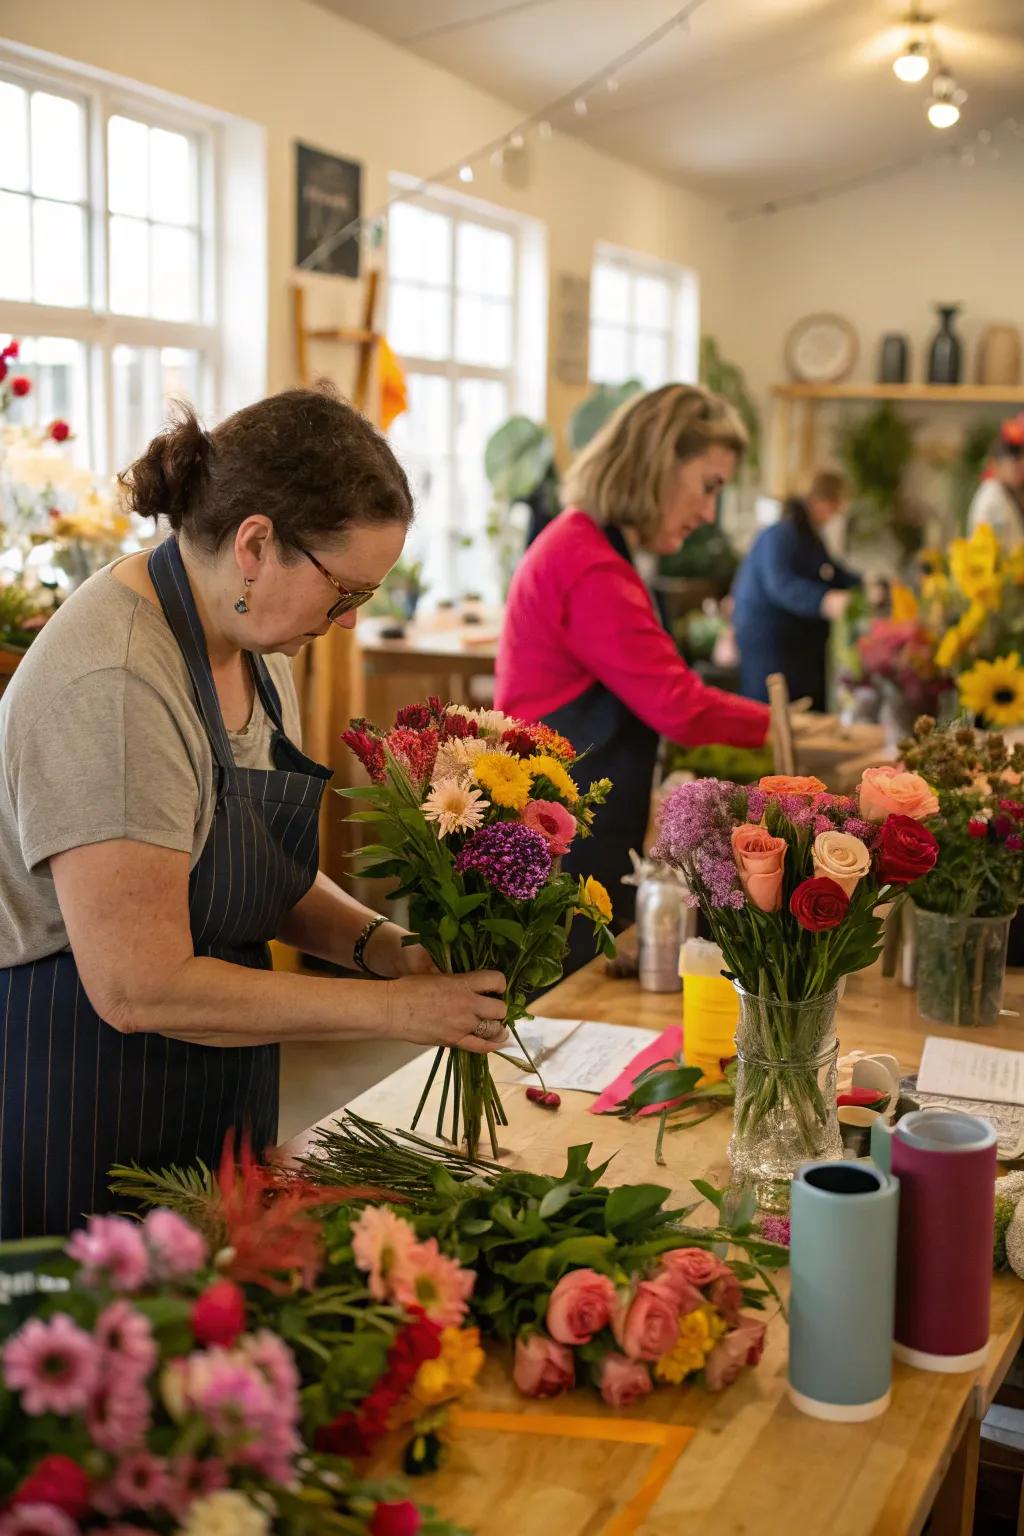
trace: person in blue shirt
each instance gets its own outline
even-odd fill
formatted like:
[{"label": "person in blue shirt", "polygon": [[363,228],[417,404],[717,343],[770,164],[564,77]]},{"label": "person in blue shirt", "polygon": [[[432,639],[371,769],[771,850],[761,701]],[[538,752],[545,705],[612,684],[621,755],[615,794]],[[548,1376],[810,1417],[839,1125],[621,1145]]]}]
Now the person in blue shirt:
[{"label": "person in blue shirt", "polygon": [[741,692],[749,698],[767,700],[766,678],[777,671],[786,677],[791,699],[809,698],[815,711],[827,709],[827,656],[830,624],[841,616],[861,578],[838,563],[821,538],[824,526],[846,508],[847,490],[844,476],[832,471],[818,471],[806,496],[787,499],[779,522],[764,530],[756,539],[737,576],[733,591],[733,625],[740,654]]}]

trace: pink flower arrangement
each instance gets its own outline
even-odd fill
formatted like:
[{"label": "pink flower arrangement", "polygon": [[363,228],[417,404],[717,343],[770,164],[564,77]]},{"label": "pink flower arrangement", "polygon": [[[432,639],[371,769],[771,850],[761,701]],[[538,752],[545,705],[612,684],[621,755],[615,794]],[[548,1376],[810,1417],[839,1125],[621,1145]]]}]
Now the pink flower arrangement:
[{"label": "pink flower arrangement", "polygon": [[432,1322],[444,1327],[458,1326],[465,1319],[475,1280],[475,1274],[440,1252],[435,1238],[418,1243],[410,1225],[387,1208],[366,1206],[352,1227],[353,1252],[357,1267],[368,1274],[371,1293],[379,1301],[395,1301],[405,1307],[418,1309]]},{"label": "pink flower arrangement", "polygon": [[4,1379],[9,1389],[20,1392],[24,1411],[30,1415],[49,1413],[70,1415],[85,1409],[98,1382],[101,1359],[100,1351],[95,1341],[65,1314],[59,1313],[47,1322],[32,1318],[3,1348]]},{"label": "pink flower arrangement", "polygon": [[545,1325],[552,1338],[561,1343],[574,1346],[585,1344],[610,1323],[616,1302],[616,1289],[611,1279],[587,1268],[570,1271],[558,1281],[548,1301]]},{"label": "pink flower arrangement", "polygon": [[195,1274],[207,1261],[207,1246],[199,1232],[175,1212],[165,1209],[157,1209],[148,1214],[143,1224],[143,1236],[149,1251],[153,1276],[159,1280],[177,1278]]},{"label": "pink flower arrangement", "polygon": [[150,1275],[150,1261],[142,1230],[137,1224],[117,1216],[93,1216],[85,1227],[73,1233],[68,1245],[68,1255],[82,1266],[84,1279],[87,1284],[95,1284],[104,1279],[114,1290],[129,1292],[137,1291],[145,1285]]}]

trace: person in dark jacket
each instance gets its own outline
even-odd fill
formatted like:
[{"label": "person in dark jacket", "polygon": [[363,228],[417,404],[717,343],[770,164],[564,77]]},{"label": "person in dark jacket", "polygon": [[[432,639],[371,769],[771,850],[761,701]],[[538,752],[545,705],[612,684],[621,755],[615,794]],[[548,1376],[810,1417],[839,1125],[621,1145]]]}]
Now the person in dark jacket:
[{"label": "person in dark jacket", "polygon": [[828,550],[821,535],[826,524],[844,510],[847,499],[846,481],[840,473],[819,471],[806,495],[786,501],[781,519],[758,536],[739,572],[733,589],[735,638],[740,652],[741,690],[747,698],[767,700],[767,678],[774,673],[784,674],[792,699],[808,697],[817,712],[827,709],[827,651],[831,623],[842,615],[861,577],[842,566]]}]

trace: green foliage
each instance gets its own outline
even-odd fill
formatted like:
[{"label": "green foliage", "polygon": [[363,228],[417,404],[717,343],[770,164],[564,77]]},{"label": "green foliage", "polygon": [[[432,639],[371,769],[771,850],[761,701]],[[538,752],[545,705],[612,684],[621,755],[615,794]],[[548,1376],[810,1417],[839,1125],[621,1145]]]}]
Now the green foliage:
[{"label": "green foliage", "polygon": [[526,499],[536,491],[551,471],[554,455],[554,441],[549,428],[524,416],[513,416],[494,432],[486,444],[484,458],[485,472],[497,499],[507,504]]},{"label": "green foliage", "polygon": [[995,1212],[993,1246],[993,1269],[1000,1272],[1009,1268],[1009,1262],[1006,1249],[1007,1231],[1015,1213],[1016,1207],[1014,1200],[1009,1195],[997,1194],[995,1201]]},{"label": "green foliage", "polygon": [[693,748],[670,748],[667,767],[669,772],[687,771],[699,778],[714,778],[742,785],[758,783],[759,779],[774,772],[774,761],[770,746],[758,749],[735,748],[715,744]]},{"label": "green foliage", "polygon": [[0,586],[0,644],[10,649],[25,650],[36,637],[38,631],[26,627],[29,621],[37,617],[41,611],[38,597],[32,594],[18,581],[11,581]]},{"label": "green foliage", "polygon": [[634,378],[616,386],[601,383],[572,413],[567,428],[567,436],[570,447],[574,453],[578,452],[591,441],[605,424],[625,402],[643,391],[643,385],[640,380]]},{"label": "green foliage", "polygon": [[856,498],[849,519],[850,542],[865,542],[885,532],[894,534],[908,554],[920,547],[920,531],[901,514],[900,496],[905,472],[914,452],[915,427],[902,418],[890,402],[882,402],[868,413],[847,419],[840,428],[838,442],[840,457],[849,474]]},{"label": "green foliage", "polygon": [[685,579],[714,581],[724,589],[728,588],[738,568],[739,560],[728,537],[718,524],[708,524],[700,527],[688,536],[676,554],[661,557],[658,567],[659,575]]},{"label": "green foliage", "polygon": [[749,445],[746,460],[752,471],[758,470],[760,453],[760,416],[742,370],[722,356],[717,341],[710,334],[701,337],[700,356],[700,382],[713,392],[726,400],[736,409],[747,431]]}]

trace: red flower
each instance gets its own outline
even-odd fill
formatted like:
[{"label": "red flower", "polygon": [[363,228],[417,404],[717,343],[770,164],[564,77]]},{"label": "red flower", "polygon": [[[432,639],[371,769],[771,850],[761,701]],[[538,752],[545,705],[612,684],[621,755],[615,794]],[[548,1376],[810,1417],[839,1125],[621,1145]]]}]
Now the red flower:
[{"label": "red flower", "polygon": [[392,1503],[381,1503],[376,1506],[369,1525],[370,1536],[417,1536],[422,1524],[422,1518],[417,1507],[409,1501]]},{"label": "red flower", "polygon": [[387,1380],[393,1385],[403,1388],[410,1385],[422,1363],[439,1357],[441,1353],[441,1327],[423,1318],[404,1327],[399,1333],[389,1351]]},{"label": "red flower", "polygon": [[19,357],[20,347],[18,340],[12,339],[0,352],[0,360],[11,358],[15,358]]},{"label": "red flower", "polygon": [[398,727],[389,732],[385,740],[386,748],[406,770],[413,781],[420,784],[429,780],[434,768],[438,747],[438,731],[432,727],[421,730]]},{"label": "red flower", "polygon": [[408,728],[414,730],[424,730],[435,723],[429,704],[415,704],[403,707],[397,711],[395,719],[395,728]]},{"label": "red flower", "polygon": [[976,818],[972,818],[967,825],[967,831],[969,836],[974,839],[982,839],[987,838],[989,827],[987,820]]},{"label": "red flower", "polygon": [[362,727],[361,723],[355,722],[348,730],[342,733],[342,740],[358,758],[372,781],[377,784],[384,784],[386,776],[386,761],[381,740]]},{"label": "red flower", "polygon": [[528,729],[515,727],[506,730],[502,735],[501,742],[508,747],[512,755],[521,758],[529,758],[537,753],[537,744],[534,736]]},{"label": "red flower", "polygon": [[42,1458],[34,1470],[21,1483],[10,1500],[12,1506],[31,1504],[47,1504],[55,1507],[74,1520],[80,1520],[89,1506],[89,1480],[82,1468],[66,1455],[50,1454]]},{"label": "red flower", "polygon": [[57,442],[64,442],[71,436],[71,430],[67,422],[59,419],[53,422],[49,429],[49,434],[52,439]]},{"label": "red flower", "polygon": [[833,929],[839,926],[847,916],[850,903],[849,898],[837,882],[827,877],[815,877],[804,880],[794,891],[789,904],[790,911],[800,925],[808,931],[816,933]]},{"label": "red flower", "polygon": [[0,383],[3,383],[7,376],[8,370],[6,362],[2,356],[0,356]]},{"label": "red flower", "polygon": [[878,856],[877,873],[880,884],[899,886],[910,884],[929,872],[937,864],[939,845],[933,833],[918,821],[905,815],[891,815],[881,826],[877,847]]},{"label": "red flower", "polygon": [[229,1280],[221,1280],[213,1284],[202,1293],[192,1308],[191,1320],[194,1334],[198,1342],[205,1345],[219,1345],[230,1348],[245,1328],[246,1316],[245,1297],[239,1286]]},{"label": "red flower", "polygon": [[463,715],[447,713],[441,718],[441,740],[462,739],[479,736],[479,729],[478,722]]},{"label": "red flower", "polygon": [[30,393],[32,387],[30,378],[24,376],[16,376],[12,381],[10,386],[14,397],[23,397]]},{"label": "red flower", "polygon": [[1004,799],[1000,801],[1000,810],[1008,814],[1018,821],[1024,820],[1024,802],[1012,799]]},{"label": "red flower", "polygon": [[1024,849],[1024,838],[1018,833],[1012,833],[1006,837],[1005,845],[1008,850],[1018,852]]},{"label": "red flower", "polygon": [[1006,841],[1015,830],[1015,823],[1011,817],[1003,813],[994,818],[991,824],[994,836],[1000,841]]}]

